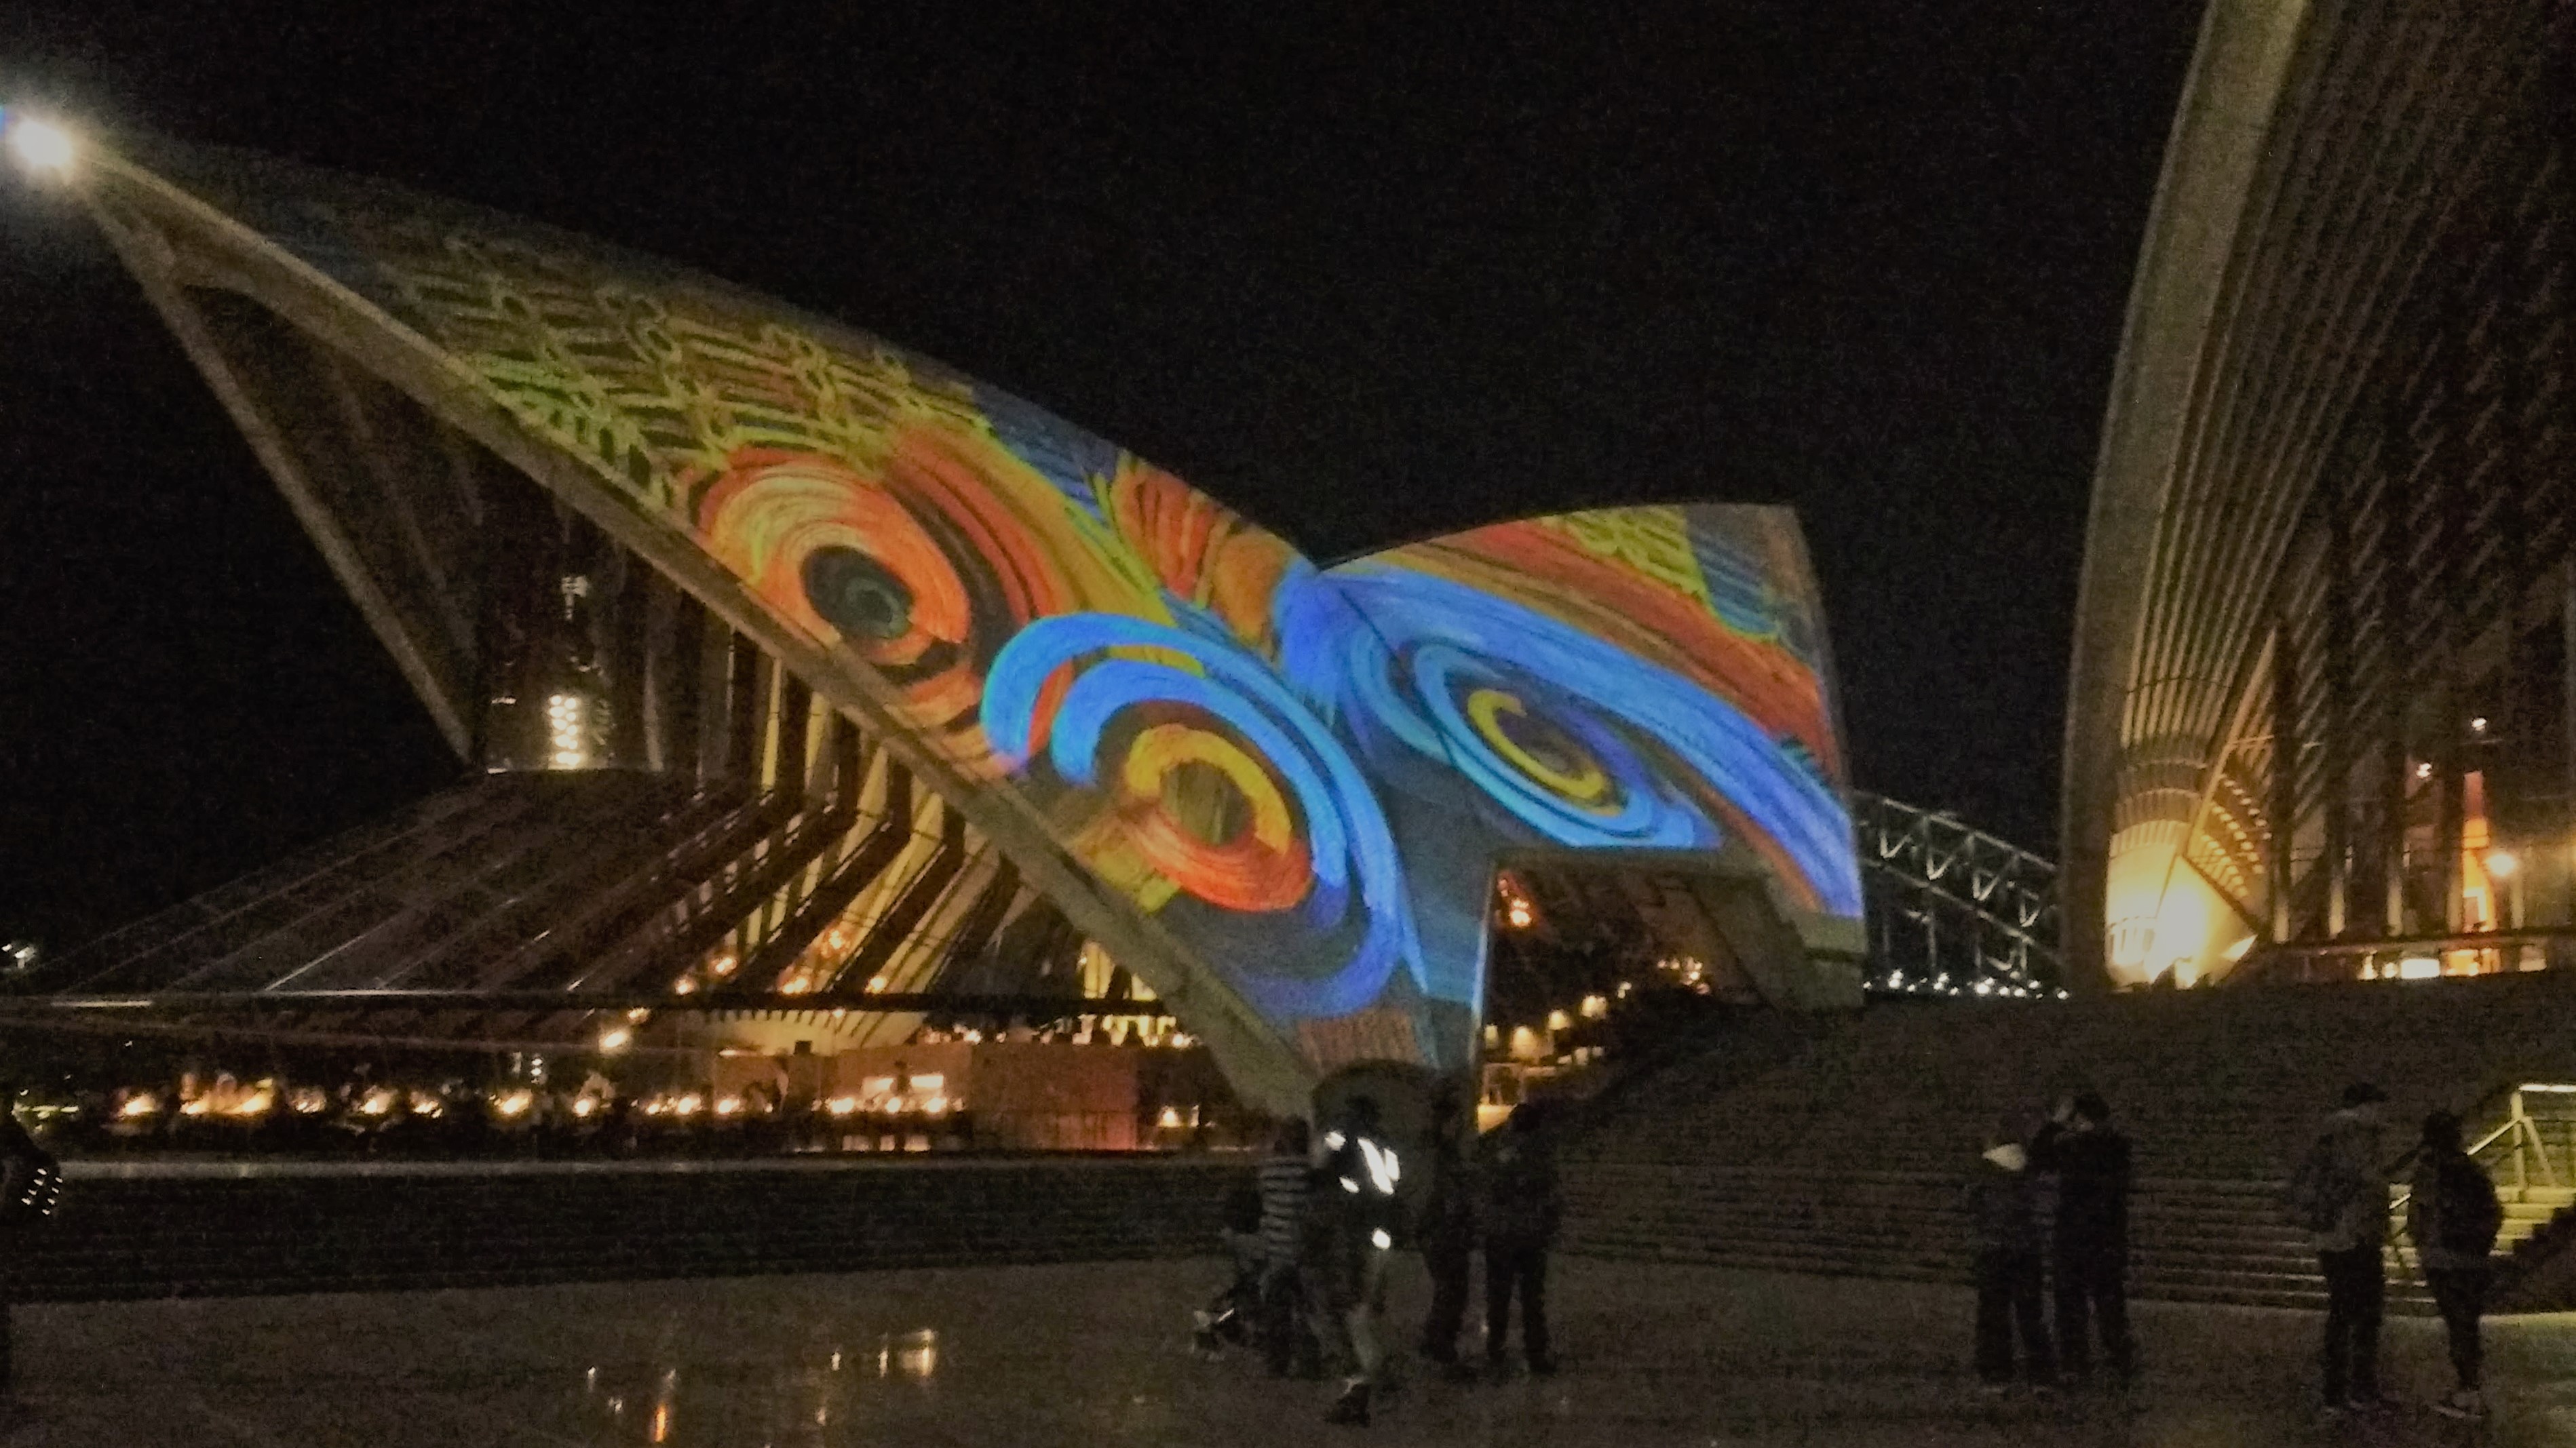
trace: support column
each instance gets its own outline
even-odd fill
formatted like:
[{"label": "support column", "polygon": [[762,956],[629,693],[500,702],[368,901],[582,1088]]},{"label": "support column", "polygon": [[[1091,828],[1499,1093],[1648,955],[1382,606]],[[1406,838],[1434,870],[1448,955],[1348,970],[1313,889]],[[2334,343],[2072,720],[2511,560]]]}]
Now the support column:
[{"label": "support column", "polygon": [[[2350,922],[2354,849],[2352,788],[2357,717],[2354,646],[2356,637],[2353,545],[2354,479],[2343,475],[2330,482],[2325,491],[2324,541],[2321,564],[2324,574],[2323,660],[2324,705],[2321,722],[2318,804],[2320,812],[2320,865],[2325,883],[2325,937],[2343,936]],[[2295,822],[2296,797],[2293,792],[2289,805]],[[2295,792],[2296,763],[2290,768]],[[2295,691],[2288,706],[2295,713]]]},{"label": "support column", "polygon": [[2466,367],[2457,313],[2471,298],[2448,288],[2450,304],[2441,308],[2435,366],[2436,401],[2432,467],[2440,532],[2436,556],[2439,683],[2434,693],[2438,705],[2431,751],[2441,789],[2436,848],[2439,853],[2443,928],[2454,932],[2465,928],[2464,871],[2466,682],[2460,662],[2470,641],[2472,515],[2475,502],[2468,485],[2464,435]]},{"label": "support column", "polygon": [[[2270,938],[2275,944],[2289,939],[2293,929],[2292,897],[2296,878],[2295,864],[2297,777],[2302,750],[2298,726],[2298,673],[2294,644],[2286,617],[2276,610],[2271,665],[2270,714],[2271,753],[2268,799]],[[2330,817],[2338,813],[2329,799],[2327,807]]]},{"label": "support column", "polygon": [[729,737],[732,730],[732,669],[737,652],[735,636],[728,624],[710,610],[703,613],[698,690],[699,728],[696,735],[697,773],[704,781],[728,776]]},{"label": "support column", "polygon": [[686,735],[674,733],[675,716],[683,710],[680,700],[689,685],[680,656],[682,646],[681,593],[658,570],[643,569],[645,596],[642,612],[641,685],[639,693],[643,767],[662,774],[676,769],[675,742]]}]

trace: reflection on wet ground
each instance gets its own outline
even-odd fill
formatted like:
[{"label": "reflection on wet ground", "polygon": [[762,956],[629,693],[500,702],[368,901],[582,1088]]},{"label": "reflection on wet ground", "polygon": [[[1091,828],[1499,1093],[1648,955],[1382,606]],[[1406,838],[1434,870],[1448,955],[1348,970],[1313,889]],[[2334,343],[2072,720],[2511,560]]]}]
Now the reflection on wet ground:
[{"label": "reflection on wet ground", "polygon": [[[2576,1316],[2510,1322],[2491,1329],[2497,1417],[2470,1430],[2418,1409],[2328,1431],[2310,1426],[2312,1318],[2259,1311],[2141,1305],[2148,1372],[2134,1394],[1982,1397],[1963,1372],[1968,1297],[1952,1288],[1576,1262],[1564,1263],[1554,1298],[1567,1371],[1556,1379],[1457,1384],[1417,1375],[1366,1431],[1324,1426],[1325,1384],[1271,1380],[1239,1352],[1210,1363],[1189,1352],[1187,1312],[1220,1285],[1221,1267],[1208,1261],[892,1272],[847,1276],[19,1308],[23,1399],[0,1444],[275,1445],[801,1448],[890,1443],[1027,1445],[1390,1443],[1595,1445],[2084,1445],[2191,1448],[2319,1442],[2533,1445],[2576,1441]],[[2398,1389],[2420,1403],[2443,1386],[2437,1328],[2392,1323],[2388,1356]],[[1420,1274],[1406,1271],[1392,1303],[1398,1338],[1419,1321]]]},{"label": "reflection on wet ground", "polygon": [[[691,1415],[741,1420],[744,1402],[758,1409],[722,1434],[704,1430],[680,1437],[681,1369],[644,1363],[585,1367],[581,1380],[585,1443],[625,1443],[835,1441],[829,1431],[836,1419],[848,1424],[875,1384],[891,1380],[926,1386],[939,1372],[940,1332],[927,1328],[878,1334],[873,1343],[789,1353],[770,1364],[767,1384],[743,1383],[737,1374],[692,1375],[692,1388],[709,1385],[692,1395]],[[733,1392],[722,1386],[730,1376],[735,1379]]]}]

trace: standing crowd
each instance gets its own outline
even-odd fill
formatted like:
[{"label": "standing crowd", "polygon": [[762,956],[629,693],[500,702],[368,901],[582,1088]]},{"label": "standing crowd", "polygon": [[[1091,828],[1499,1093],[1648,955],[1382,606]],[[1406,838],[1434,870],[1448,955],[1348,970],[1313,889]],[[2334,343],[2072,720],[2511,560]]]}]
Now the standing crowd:
[{"label": "standing crowd", "polygon": [[[2137,1371],[2126,1301],[2131,1148],[2102,1096],[2087,1092],[2062,1101],[2045,1126],[2027,1139],[2009,1122],[1995,1133],[1973,1166],[1965,1201],[1974,1250],[1976,1371],[1989,1392],[2005,1392],[2017,1379],[2042,1392],[2091,1376],[2097,1342],[2111,1382],[2126,1387]],[[2321,1361],[2324,1418],[2384,1410],[2378,1352],[2392,1211],[2381,1089],[2356,1083],[2326,1120],[2292,1174],[2284,1204],[2316,1254],[2328,1296]],[[2424,1120],[2406,1200],[2408,1235],[2445,1326],[2457,1384],[2433,1409],[2462,1420],[2482,1417],[2480,1325],[2491,1255],[2504,1215],[2491,1179],[2463,1149],[2459,1117],[2439,1111]]]},{"label": "standing crowd", "polygon": [[[1320,1133],[1301,1120],[1287,1122],[1258,1172],[1258,1203],[1247,1202],[1228,1233],[1235,1260],[1235,1279],[1216,1303],[1196,1314],[1198,1345],[1213,1352],[1224,1340],[1257,1341],[1272,1375],[1340,1379],[1327,1417],[1338,1424],[1365,1425],[1375,1399],[1396,1387],[1385,1328],[1388,1260],[1401,1243],[1422,1253],[1433,1293],[1419,1343],[1423,1357],[1454,1379],[1476,1376],[1459,1354],[1477,1250],[1484,1252],[1485,1373],[1509,1374],[1509,1323],[1516,1298],[1520,1307],[1524,1363],[1533,1375],[1555,1371],[1546,1322],[1546,1266],[1561,1214],[1553,1158],[1534,1106],[1522,1104],[1499,1130],[1471,1143],[1454,1099],[1436,1101],[1430,1143],[1407,1162],[1383,1129],[1375,1100],[1355,1095]],[[1405,1172],[1421,1172],[1423,1180],[1408,1188]]]}]

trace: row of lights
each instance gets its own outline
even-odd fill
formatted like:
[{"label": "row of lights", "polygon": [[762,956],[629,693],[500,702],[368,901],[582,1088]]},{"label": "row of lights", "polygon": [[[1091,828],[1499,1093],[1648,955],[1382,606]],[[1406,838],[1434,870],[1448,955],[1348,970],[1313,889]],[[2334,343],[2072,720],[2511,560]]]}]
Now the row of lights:
[{"label": "row of lights", "polygon": [[590,763],[590,702],[584,695],[568,692],[559,692],[550,696],[546,706],[552,766],[559,769],[579,769]]},{"label": "row of lights", "polygon": [[2070,1000],[2070,992],[2062,988],[2053,989],[2028,978],[1981,976],[1964,987],[1945,972],[1926,980],[1917,980],[1901,970],[1892,970],[1879,982],[1879,988],[1917,995],[1952,997],[1966,995],[1981,998],[2042,999]]}]

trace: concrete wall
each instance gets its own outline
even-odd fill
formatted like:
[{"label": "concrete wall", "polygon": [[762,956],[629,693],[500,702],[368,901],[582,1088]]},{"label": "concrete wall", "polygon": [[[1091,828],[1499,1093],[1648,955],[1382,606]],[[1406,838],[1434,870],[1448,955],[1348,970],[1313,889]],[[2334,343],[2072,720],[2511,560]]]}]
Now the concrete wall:
[{"label": "concrete wall", "polygon": [[1225,1195],[1251,1178],[1247,1158],[1022,1158],[980,1160],[676,1163],[72,1165],[61,1210],[8,1244],[17,1300],[56,1301],[416,1288],[1180,1256],[1214,1250]]}]

